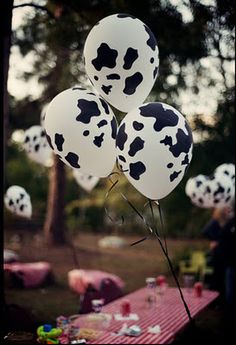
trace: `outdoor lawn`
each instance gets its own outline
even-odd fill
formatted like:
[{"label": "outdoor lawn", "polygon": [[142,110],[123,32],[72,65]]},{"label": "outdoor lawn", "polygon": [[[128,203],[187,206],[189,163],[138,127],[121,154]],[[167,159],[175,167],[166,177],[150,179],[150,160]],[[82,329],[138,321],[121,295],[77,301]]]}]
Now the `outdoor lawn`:
[{"label": "outdoor lawn", "polygon": [[[11,241],[12,234],[7,233],[6,238],[5,248],[13,249],[19,254],[22,261],[25,262],[48,261],[51,265],[55,276],[55,283],[38,289],[19,289],[11,287],[6,281],[5,292],[5,296],[7,304],[17,304],[30,310],[38,324],[50,323],[55,325],[56,316],[63,315],[67,316],[79,313],[79,296],[69,290],[67,279],[67,274],[69,270],[76,268],[74,263],[72,251],[70,246],[66,246],[49,248],[42,243],[40,235],[30,235],[20,231],[21,242]],[[166,275],[169,285],[173,286],[174,282],[171,276],[164,258],[157,241],[153,238],[145,241],[133,247],[128,246],[120,249],[107,249],[99,248],[98,241],[104,234],[80,233],[73,242],[76,247],[77,258],[82,269],[97,269],[116,274],[124,280],[126,284],[124,292],[128,293],[144,286],[146,277],[162,274]],[[219,335],[222,315],[221,311],[214,305],[201,314],[197,319],[197,325],[201,331],[199,334],[207,334],[207,336],[214,337]],[[176,268],[178,260],[186,255],[186,253],[194,249],[201,249],[206,250],[208,245],[207,242],[200,240],[173,240],[169,239],[167,242],[170,256]],[[135,236],[125,236],[127,244],[132,243],[141,237]]]}]

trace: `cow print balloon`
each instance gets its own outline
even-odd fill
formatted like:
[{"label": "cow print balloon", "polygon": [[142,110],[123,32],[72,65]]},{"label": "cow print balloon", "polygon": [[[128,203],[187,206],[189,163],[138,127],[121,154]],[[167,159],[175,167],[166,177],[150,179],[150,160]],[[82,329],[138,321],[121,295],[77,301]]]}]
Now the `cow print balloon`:
[{"label": "cow print balloon", "polygon": [[235,194],[234,187],[232,180],[225,176],[214,174],[210,176],[199,175],[196,177],[188,179],[185,189],[186,194],[189,196],[193,204],[199,207],[204,208],[220,208],[228,206],[232,206],[231,205],[234,199]]},{"label": "cow print balloon", "polygon": [[11,212],[19,216],[27,218],[31,218],[32,212],[32,207],[30,198],[29,194],[25,191],[25,189],[19,186],[15,185],[13,185],[7,189],[4,199],[4,203],[7,209]]},{"label": "cow print balloon", "polygon": [[76,169],[73,169],[73,175],[76,181],[82,188],[88,192],[92,191],[92,189],[96,186],[99,181],[99,178],[86,174],[81,173],[80,170]]},{"label": "cow print balloon", "polygon": [[137,18],[127,14],[115,14],[104,18],[95,25],[90,32],[86,40],[84,48],[85,69],[90,80],[100,95],[109,103],[120,111],[127,112],[143,103],[143,102],[149,94],[153,86],[158,74],[159,62],[159,53],[156,39],[149,27]]},{"label": "cow print balloon", "polygon": [[175,108],[163,103],[147,103],[128,113],[124,118],[119,127],[116,141],[118,162],[131,184],[144,195],[153,200],[158,200],[163,198],[169,194],[179,183],[182,179],[192,158],[192,134],[189,126],[184,117]]},{"label": "cow print balloon", "polygon": [[41,126],[33,126],[26,130],[24,134],[24,138],[23,147],[26,152],[28,157],[34,161],[45,166],[50,167],[52,164],[52,150],[50,147],[46,138],[46,134],[44,128]]},{"label": "cow print balloon", "polygon": [[115,163],[115,141],[117,129],[117,121],[111,109],[105,101],[94,93],[78,86],[66,90],[57,95],[51,102],[48,107],[46,112],[45,123],[46,136],[51,147],[54,151],[65,164],[73,168],[78,169],[83,173],[98,177],[107,177],[111,172]]},{"label": "cow print balloon", "polygon": [[221,174],[223,175],[230,178],[233,182],[234,186],[235,184],[235,165],[231,163],[226,163],[221,165],[216,168],[214,173],[217,175],[219,174],[220,176]]}]

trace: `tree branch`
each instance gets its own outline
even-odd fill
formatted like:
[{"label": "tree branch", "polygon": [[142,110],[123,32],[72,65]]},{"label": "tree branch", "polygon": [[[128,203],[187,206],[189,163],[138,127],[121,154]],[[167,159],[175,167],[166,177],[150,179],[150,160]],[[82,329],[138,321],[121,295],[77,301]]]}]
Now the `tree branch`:
[{"label": "tree branch", "polygon": [[46,12],[51,18],[55,19],[55,18],[52,12],[47,9],[46,7],[42,6],[32,3],[24,3],[26,4],[22,4],[14,6],[13,5],[13,9],[24,7],[28,6],[29,7],[33,7],[37,9],[40,9]]}]

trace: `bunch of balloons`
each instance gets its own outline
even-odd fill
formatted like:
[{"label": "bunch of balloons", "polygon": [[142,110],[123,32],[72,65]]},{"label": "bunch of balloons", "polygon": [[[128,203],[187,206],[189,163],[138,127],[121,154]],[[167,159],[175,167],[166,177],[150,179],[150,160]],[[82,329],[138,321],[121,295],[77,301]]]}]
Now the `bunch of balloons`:
[{"label": "bunch of balloons", "polygon": [[[103,178],[109,176],[113,169],[116,161],[132,185],[145,196],[153,200],[158,200],[168,195],[181,181],[191,160],[193,144],[191,130],[183,115],[171,106],[160,102],[143,103],[149,94],[158,75],[159,63],[159,52],[156,39],[149,27],[140,20],[129,14],[114,14],[99,21],[88,34],[83,51],[86,73],[94,88],[92,92],[78,85],[60,93],[48,104],[43,124],[48,142],[51,148],[65,164],[83,174],[90,175],[97,178]],[[127,113],[119,125],[110,105],[120,111]]]},{"label": "bunch of balloons", "polygon": [[187,195],[191,200],[192,203],[197,206],[203,208],[219,208],[224,207],[231,206],[234,201],[235,197],[235,165],[230,163],[220,165],[216,168],[212,175],[208,176],[201,174],[195,177],[189,179],[186,184],[185,190]]}]

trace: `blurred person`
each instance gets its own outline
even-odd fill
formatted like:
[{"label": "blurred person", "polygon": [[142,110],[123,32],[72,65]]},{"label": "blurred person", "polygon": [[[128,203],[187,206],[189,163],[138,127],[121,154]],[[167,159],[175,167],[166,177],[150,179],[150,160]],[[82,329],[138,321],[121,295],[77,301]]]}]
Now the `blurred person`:
[{"label": "blurred person", "polygon": [[210,248],[212,256],[213,278],[211,288],[220,292],[220,298],[222,303],[226,306],[227,310],[231,312],[235,307],[236,283],[235,285],[236,277],[236,243],[235,220],[235,214],[233,206],[232,207],[218,208],[213,210],[212,218],[209,222],[203,229],[203,233],[210,241]]}]

